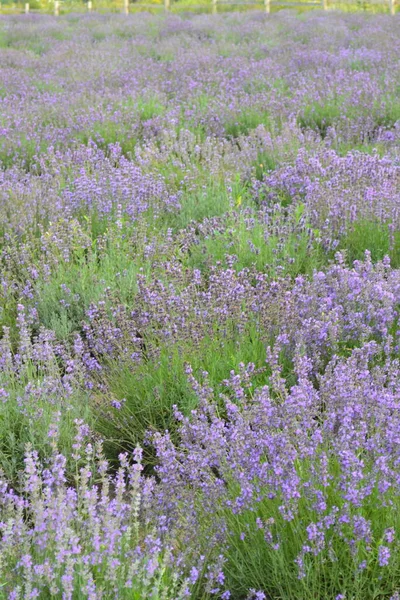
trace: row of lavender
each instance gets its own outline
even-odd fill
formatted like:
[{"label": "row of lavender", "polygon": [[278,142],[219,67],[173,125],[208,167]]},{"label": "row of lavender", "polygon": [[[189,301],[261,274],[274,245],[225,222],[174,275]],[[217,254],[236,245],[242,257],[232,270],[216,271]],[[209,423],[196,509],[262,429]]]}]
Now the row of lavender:
[{"label": "row of lavender", "polygon": [[281,14],[271,19],[256,13],[244,16],[177,18],[97,16],[0,20],[0,280],[0,598],[161,600],[196,599],[395,599],[399,597],[400,419],[399,337],[400,273],[400,70],[398,21],[384,17]]}]

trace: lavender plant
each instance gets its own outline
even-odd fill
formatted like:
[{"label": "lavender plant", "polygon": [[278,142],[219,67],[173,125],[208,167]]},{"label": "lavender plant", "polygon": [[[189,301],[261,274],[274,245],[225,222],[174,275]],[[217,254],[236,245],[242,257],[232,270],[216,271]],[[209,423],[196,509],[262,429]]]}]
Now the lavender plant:
[{"label": "lavender plant", "polygon": [[0,17],[0,599],[141,600],[256,600],[395,600],[399,598],[399,442],[400,170],[399,31],[396,17],[282,12],[269,18],[260,12],[206,16],[92,15]]}]

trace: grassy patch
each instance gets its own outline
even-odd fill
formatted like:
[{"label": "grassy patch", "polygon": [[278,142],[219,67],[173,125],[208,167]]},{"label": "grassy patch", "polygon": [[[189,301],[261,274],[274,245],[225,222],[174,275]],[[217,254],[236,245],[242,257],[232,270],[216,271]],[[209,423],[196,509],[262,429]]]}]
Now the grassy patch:
[{"label": "grassy patch", "polygon": [[375,262],[382,260],[385,256],[389,256],[391,260],[391,266],[394,268],[400,268],[400,232],[396,230],[393,231],[389,225],[381,224],[377,222],[366,221],[362,222],[359,221],[353,224],[349,229],[347,233],[340,241],[339,247],[345,250],[350,265],[355,260],[363,260],[365,255],[366,250],[370,250],[372,260]]},{"label": "grassy patch", "polygon": [[242,135],[247,135],[259,125],[270,126],[270,117],[268,113],[250,108],[245,108],[239,115],[224,123],[225,132],[228,137],[237,138]]},{"label": "grassy patch", "polygon": [[320,267],[326,261],[318,240],[319,233],[306,224],[300,222],[301,216],[300,211],[294,217],[292,222],[283,227],[280,216],[275,220],[265,214],[248,211],[246,212],[234,212],[220,223],[219,227],[199,241],[198,245],[192,246],[187,261],[188,265],[205,272],[213,265],[220,264],[225,267],[232,262],[230,257],[234,256],[234,269],[240,270],[254,266],[261,271],[268,271],[272,277],[285,273],[293,277],[301,273],[311,274],[313,270]]}]

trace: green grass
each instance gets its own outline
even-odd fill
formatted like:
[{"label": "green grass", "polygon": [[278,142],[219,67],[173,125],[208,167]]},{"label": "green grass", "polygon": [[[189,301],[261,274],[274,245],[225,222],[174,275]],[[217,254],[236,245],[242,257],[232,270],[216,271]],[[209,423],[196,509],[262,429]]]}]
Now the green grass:
[{"label": "green grass", "polygon": [[399,90],[395,95],[384,98],[382,102],[375,108],[376,115],[375,119],[378,126],[384,127],[389,129],[394,127],[396,123],[400,122],[400,109]]},{"label": "green grass", "polygon": [[240,136],[249,134],[251,130],[255,129],[258,125],[270,126],[270,118],[267,112],[250,108],[245,108],[239,115],[234,117],[230,120],[225,122],[224,125],[225,132],[228,137],[237,138]]},{"label": "green grass", "polygon": [[392,268],[400,268],[400,232],[395,230],[391,233],[389,226],[370,221],[357,221],[353,226],[349,227],[346,235],[341,238],[339,248],[345,250],[348,262],[351,264],[356,260],[363,260],[365,255],[365,250],[371,251],[371,257],[374,262],[380,261],[386,256],[390,256]]},{"label": "green grass", "polygon": [[254,164],[255,176],[257,180],[262,181],[267,174],[277,168],[278,164],[277,158],[271,154],[266,152],[259,152],[257,156],[257,160]]},{"label": "green grass", "polygon": [[[212,332],[206,332],[196,345],[189,342],[158,343],[156,339],[144,338],[144,359],[138,364],[129,359],[129,355],[105,362],[105,376],[109,393],[104,406],[100,395],[98,402],[100,417],[98,423],[99,431],[106,441],[108,450],[116,458],[122,447],[133,449],[137,443],[143,444],[148,432],[164,431],[168,430],[177,442],[177,424],[172,407],[176,406],[187,417],[198,405],[198,398],[189,384],[186,369],[187,363],[191,366],[196,377],[201,378],[204,371],[208,372],[208,380],[213,389],[216,397],[226,390],[223,380],[228,380],[232,370],[236,370],[240,363],[247,364],[252,361],[260,372],[254,378],[254,385],[263,385],[266,381],[267,374],[264,368],[266,356],[265,345],[262,335],[255,323],[248,324],[241,333],[235,323],[227,323],[224,328],[214,327]],[[147,465],[154,462],[152,451],[145,448]],[[109,409],[111,399],[123,403],[121,408]]]},{"label": "green grass", "polygon": [[337,121],[343,114],[343,109],[339,101],[333,102],[326,101],[324,104],[318,104],[316,103],[305,107],[299,115],[297,121],[298,125],[303,129],[310,129],[314,130],[324,139],[327,134],[328,128],[333,127]]},{"label": "green grass", "polygon": [[[58,448],[65,456],[70,457],[75,433],[74,419],[82,419],[92,427],[96,424],[90,408],[89,395],[81,389],[73,389],[71,394],[63,393],[60,378],[62,374],[55,358],[44,369],[29,360],[19,375],[9,372],[3,372],[0,376],[0,386],[8,395],[0,401],[0,468],[13,486],[20,487],[19,474],[24,467],[24,457],[27,444],[31,444],[43,460],[51,453],[51,439],[48,435],[51,426],[58,423]],[[58,381],[58,388],[55,387],[54,381]]]},{"label": "green grass", "polygon": [[[320,267],[328,259],[324,255],[318,239],[319,233],[308,226],[300,223],[302,207],[300,204],[291,224],[287,222],[287,233],[274,233],[274,222],[267,228],[262,222],[257,214],[250,211],[230,213],[221,224],[219,230],[199,241],[198,245],[191,247],[186,263],[192,268],[197,268],[206,273],[211,265],[222,264],[225,268],[228,263],[228,257],[233,255],[237,258],[233,267],[238,270],[255,266],[259,271],[268,271],[272,277],[284,273],[294,277],[301,273],[312,274],[313,270]],[[282,217],[278,216],[277,225]]]},{"label": "green grass", "polygon": [[334,127],[345,118],[351,122],[361,118],[366,118],[372,115],[374,120],[375,129],[371,131],[367,131],[361,139],[353,139],[349,149],[356,149],[357,144],[368,146],[374,143],[376,134],[379,128],[390,129],[394,127],[396,123],[400,121],[400,104],[397,93],[392,93],[384,96],[377,102],[368,107],[359,106],[349,103],[347,99],[343,97],[339,97],[332,99],[327,99],[322,103],[313,103],[304,107],[299,113],[297,119],[298,126],[304,129],[310,129],[315,131],[320,135],[322,139],[325,139],[329,128]]},{"label": "green grass", "polygon": [[[140,236],[136,238],[139,243],[134,244],[130,238],[135,228],[121,230],[116,226],[113,230],[108,230],[101,243],[105,243],[105,248],[100,248],[96,236],[90,249],[77,248],[74,256],[68,262],[60,260],[57,268],[49,279],[38,281],[36,285],[36,305],[40,322],[43,326],[54,331],[60,340],[69,340],[74,332],[80,332],[82,322],[90,305],[117,293],[119,301],[124,305],[132,304],[137,288],[137,276],[140,270],[145,274],[150,271],[150,261],[145,258],[140,243]],[[99,223],[89,223],[94,229],[94,235],[98,234]]]},{"label": "green grass", "polygon": [[180,198],[181,209],[176,213],[165,214],[162,220],[162,225],[166,227],[170,227],[176,232],[184,229],[190,225],[197,224],[208,218],[219,217],[223,216],[233,205],[239,202],[243,206],[250,205],[251,201],[247,184],[241,181],[238,176],[231,186],[231,192],[228,191],[226,184],[216,178],[212,179],[208,174],[204,174],[205,179],[203,185],[195,188],[183,191]]}]

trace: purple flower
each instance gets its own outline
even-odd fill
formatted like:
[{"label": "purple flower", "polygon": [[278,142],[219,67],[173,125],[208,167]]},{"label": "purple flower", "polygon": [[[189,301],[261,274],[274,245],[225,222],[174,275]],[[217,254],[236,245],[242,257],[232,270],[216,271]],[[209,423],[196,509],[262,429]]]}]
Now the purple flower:
[{"label": "purple flower", "polygon": [[390,550],[388,547],[381,545],[378,549],[378,562],[381,567],[386,566],[389,564],[389,560],[391,555]]}]

